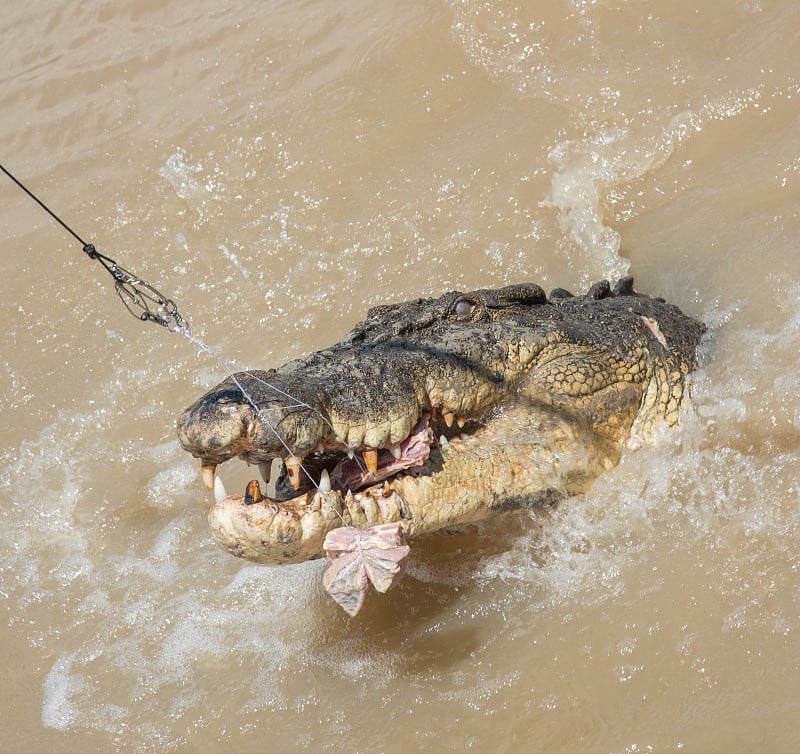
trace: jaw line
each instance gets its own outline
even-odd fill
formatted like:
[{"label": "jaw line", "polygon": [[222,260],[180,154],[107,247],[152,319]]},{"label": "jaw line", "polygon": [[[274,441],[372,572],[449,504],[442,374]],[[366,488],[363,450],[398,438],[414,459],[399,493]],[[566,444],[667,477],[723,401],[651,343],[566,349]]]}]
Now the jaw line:
[{"label": "jaw line", "polygon": [[[429,456],[433,453],[440,459],[439,446],[445,447],[462,432],[459,427],[458,433],[438,427],[436,433],[429,424],[429,418],[426,414],[417,424],[407,439],[400,443],[404,460],[396,461],[389,449],[379,449],[379,465],[377,474],[369,474],[359,453],[342,452],[336,455],[332,453],[326,460],[323,455],[319,460],[312,457],[306,458],[300,467],[305,478],[310,480],[313,489],[305,490],[292,497],[274,500],[264,495],[263,504],[285,504],[302,505],[309,497],[320,493],[318,481],[320,470],[324,468],[330,475],[333,493],[367,493],[381,489],[394,480],[406,476],[435,476],[437,463],[431,464]],[[229,456],[228,460],[237,456],[250,465],[257,464],[262,469],[261,480],[266,481],[263,464],[269,465],[276,457],[257,450]],[[243,501],[244,495],[226,495],[227,499]],[[208,489],[214,489],[213,483],[209,484],[207,471],[204,480]],[[317,471],[315,475],[308,469],[309,465]],[[481,430],[479,425],[469,435]],[[210,464],[216,469],[217,463]],[[218,473],[213,479],[219,479]]]}]

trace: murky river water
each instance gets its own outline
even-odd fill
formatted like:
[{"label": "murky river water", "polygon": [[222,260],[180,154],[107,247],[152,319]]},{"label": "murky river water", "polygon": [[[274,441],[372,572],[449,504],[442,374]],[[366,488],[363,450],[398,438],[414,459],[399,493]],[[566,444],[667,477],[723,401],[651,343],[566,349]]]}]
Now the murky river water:
[{"label": "murky river water", "polygon": [[[573,288],[630,271],[640,289],[667,297],[711,326],[691,412],[660,446],[629,454],[585,496],[569,500],[550,515],[510,519],[417,547],[409,574],[398,588],[349,619],[321,590],[321,563],[282,568],[250,567],[211,542],[197,466],[177,445],[173,424],[181,409],[224,374],[221,366],[185,339],[127,315],[100,266],[11,183],[0,175],[2,251],[0,569],[3,751],[35,752],[492,751],[514,752],[791,752],[800,750],[800,251],[800,6],[793,0],[477,2],[130,2],[11,0],[4,5],[0,159],[100,250],[173,295],[196,334],[240,367],[268,367],[336,341],[375,303],[523,281]],[[222,471],[234,490],[252,475],[238,462]]]}]

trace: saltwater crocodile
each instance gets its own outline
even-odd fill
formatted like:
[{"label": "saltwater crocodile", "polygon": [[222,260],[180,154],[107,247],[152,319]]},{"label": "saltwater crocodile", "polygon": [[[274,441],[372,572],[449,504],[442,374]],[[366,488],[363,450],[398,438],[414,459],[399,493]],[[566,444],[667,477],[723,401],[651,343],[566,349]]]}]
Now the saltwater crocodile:
[{"label": "saltwater crocodile", "polygon": [[[613,288],[603,280],[579,297],[557,288],[548,297],[539,285],[524,284],[375,307],[340,343],[274,370],[243,372],[227,378],[187,409],[177,422],[181,445],[199,459],[207,487],[216,489],[217,503],[208,516],[216,539],[233,554],[261,563],[291,563],[316,558],[338,547],[328,532],[344,526],[335,536],[350,533],[340,550],[377,552],[377,558],[396,575],[407,551],[402,540],[484,519],[497,513],[546,504],[585,491],[596,476],[617,464],[625,444],[647,441],[658,424],[676,425],[703,325],[662,300],[634,292],[631,278],[623,278]],[[260,466],[267,483],[266,496],[255,479],[241,496],[226,496],[215,470],[217,465],[235,456]],[[356,588],[328,583],[331,592]],[[357,580],[367,577],[358,557]]]}]

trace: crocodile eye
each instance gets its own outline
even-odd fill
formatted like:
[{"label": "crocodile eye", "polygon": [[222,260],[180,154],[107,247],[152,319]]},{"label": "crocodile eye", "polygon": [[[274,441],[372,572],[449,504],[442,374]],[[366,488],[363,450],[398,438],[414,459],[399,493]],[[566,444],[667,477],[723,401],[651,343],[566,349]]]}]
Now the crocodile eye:
[{"label": "crocodile eye", "polygon": [[461,319],[467,319],[472,315],[476,307],[474,303],[466,299],[462,299],[456,302],[454,309],[455,315]]}]

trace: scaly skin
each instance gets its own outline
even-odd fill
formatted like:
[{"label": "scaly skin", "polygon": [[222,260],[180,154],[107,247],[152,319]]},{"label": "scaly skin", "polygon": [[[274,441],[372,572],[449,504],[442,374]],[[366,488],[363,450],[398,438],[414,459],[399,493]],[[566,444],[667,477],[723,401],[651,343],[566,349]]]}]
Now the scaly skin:
[{"label": "scaly skin", "polygon": [[[647,440],[657,423],[677,424],[687,376],[695,365],[695,350],[704,326],[660,300],[633,293],[630,281],[622,280],[611,293],[607,283],[598,283],[582,298],[555,290],[548,301],[537,286],[519,286],[377,308],[340,344],[275,371],[255,374],[303,402],[287,409],[287,399],[246,374],[237,377],[262,411],[259,415],[228,379],[185,411],[178,424],[181,443],[208,466],[238,455],[255,462],[289,454],[272,433],[275,428],[293,452],[304,457],[318,450],[388,448],[405,438],[421,416],[435,414],[435,430],[451,438],[442,448],[435,444],[425,464],[352,494],[310,492],[282,502],[230,496],[208,514],[215,537],[231,553],[261,563],[293,563],[322,556],[325,533],[342,524],[362,528],[398,520],[407,539],[487,518],[495,513],[548,503],[585,491],[599,474],[615,466],[628,439]],[[468,421],[463,435],[448,428],[454,418],[448,413]]]}]

